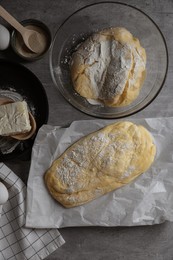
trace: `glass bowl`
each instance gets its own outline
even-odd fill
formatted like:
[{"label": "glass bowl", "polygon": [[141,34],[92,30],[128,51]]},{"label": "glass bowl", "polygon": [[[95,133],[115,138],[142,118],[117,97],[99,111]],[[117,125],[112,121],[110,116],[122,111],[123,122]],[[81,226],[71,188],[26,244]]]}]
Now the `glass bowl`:
[{"label": "glass bowl", "polygon": [[[119,118],[131,115],[143,109],[153,101],[160,91],[164,83],[166,77],[168,66],[168,54],[165,40],[159,28],[151,18],[142,11],[129,5],[115,2],[103,2],[99,3],[88,5],[80,9],[67,18],[59,28],[56,33],[51,47],[50,56],[50,69],[52,78],[55,85],[68,102],[81,111],[90,115],[102,118]],[[146,78],[139,95],[136,100],[129,105],[128,106],[116,108],[104,106],[99,104],[90,104],[87,100],[76,93],[73,87],[71,79],[69,65],[72,53],[76,50],[77,46],[93,33],[110,27],[124,27],[131,32],[133,36],[138,38],[142,46],[145,48],[147,57],[146,72]]]}]

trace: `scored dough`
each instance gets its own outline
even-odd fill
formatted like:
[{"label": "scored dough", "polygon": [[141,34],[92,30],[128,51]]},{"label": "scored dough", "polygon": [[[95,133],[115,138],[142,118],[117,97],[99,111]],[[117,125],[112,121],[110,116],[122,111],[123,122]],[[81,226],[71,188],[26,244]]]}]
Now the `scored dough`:
[{"label": "scored dough", "polygon": [[120,106],[126,106],[136,99],[139,94],[142,85],[145,78],[146,54],[145,49],[140,44],[139,40],[132,35],[126,28],[117,27],[115,28],[109,28],[94,34],[87,38],[78,48],[73,54],[70,66],[72,82],[75,90],[82,96],[87,99],[91,99],[102,102],[107,106],[117,107]]},{"label": "scored dough", "polygon": [[71,146],[58,158],[52,164],[45,174],[45,182],[48,189],[53,198],[62,204],[63,206],[68,208],[84,204],[124,185],[129,183],[149,168],[154,160],[156,149],[155,145],[150,134],[143,126],[139,125],[138,126],[130,122],[119,122],[107,126],[82,138]]}]

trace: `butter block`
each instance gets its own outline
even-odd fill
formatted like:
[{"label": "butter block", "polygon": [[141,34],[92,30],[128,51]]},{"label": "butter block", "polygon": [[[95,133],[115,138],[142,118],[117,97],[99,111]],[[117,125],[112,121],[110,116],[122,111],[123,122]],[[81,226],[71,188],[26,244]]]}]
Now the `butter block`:
[{"label": "butter block", "polygon": [[5,105],[1,105],[0,108],[0,135],[3,136],[8,136],[17,134],[22,133],[29,132],[31,129],[30,121],[29,119],[29,115],[27,107],[27,103],[24,101],[17,101],[19,102],[10,103]]}]

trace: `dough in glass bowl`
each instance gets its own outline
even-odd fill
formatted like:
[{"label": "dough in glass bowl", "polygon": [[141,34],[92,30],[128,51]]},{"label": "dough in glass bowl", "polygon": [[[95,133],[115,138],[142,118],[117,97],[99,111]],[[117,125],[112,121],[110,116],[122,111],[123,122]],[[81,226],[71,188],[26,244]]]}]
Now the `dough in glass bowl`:
[{"label": "dough in glass bowl", "polygon": [[121,27],[117,27],[113,28],[105,29],[90,36],[81,44],[73,54],[70,66],[72,80],[74,88],[78,94],[87,99],[101,102],[106,106],[114,107],[127,106],[137,98],[145,78],[146,68],[146,53],[144,48],[140,44],[139,40],[132,35],[129,31]]}]

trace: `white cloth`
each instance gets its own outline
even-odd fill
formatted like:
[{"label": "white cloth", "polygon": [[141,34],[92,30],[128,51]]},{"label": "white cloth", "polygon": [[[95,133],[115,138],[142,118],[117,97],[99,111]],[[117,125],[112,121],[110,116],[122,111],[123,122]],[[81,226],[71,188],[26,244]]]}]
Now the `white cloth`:
[{"label": "white cloth", "polygon": [[11,171],[7,166],[0,162],[0,178],[7,188],[9,193],[9,199],[0,209],[0,249],[0,260],[38,260],[43,259],[46,257],[58,248],[65,242],[57,229],[39,229],[25,228],[25,221],[26,191],[26,187],[22,180]]},{"label": "white cloth", "polygon": [[51,164],[54,159],[59,157],[64,151],[68,147],[80,138],[106,125],[115,121],[97,119],[93,120],[75,121],[67,128],[62,128],[45,125],[40,128],[35,141],[32,151],[32,161],[27,186],[27,207],[26,226],[38,228],[56,228],[74,226],[130,226],[158,224],[167,221],[173,221],[173,180],[172,176],[173,162],[173,118],[150,118],[146,119],[129,119],[137,124],[141,124],[147,128],[151,133],[157,146],[157,153],[154,162],[148,171],[138,177],[135,181],[86,204],[68,209],[64,208],[61,204],[55,201],[49,193],[44,182],[44,174]]}]

